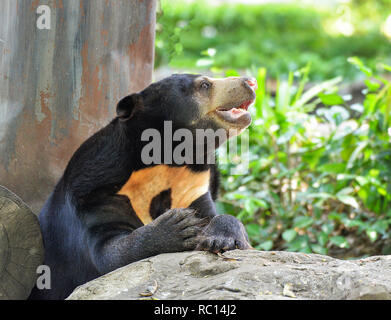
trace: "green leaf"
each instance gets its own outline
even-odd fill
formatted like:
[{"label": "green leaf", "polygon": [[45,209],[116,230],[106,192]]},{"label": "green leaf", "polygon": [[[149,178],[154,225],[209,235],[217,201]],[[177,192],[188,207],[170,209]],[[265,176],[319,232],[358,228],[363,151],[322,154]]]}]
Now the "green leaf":
[{"label": "green leaf", "polygon": [[391,66],[387,65],[383,63],[382,62],[381,67],[386,70],[391,72]]},{"label": "green leaf", "polygon": [[314,222],[312,218],[307,216],[301,216],[294,219],[294,227],[299,228],[305,228],[313,224],[313,222]]},{"label": "green leaf", "polygon": [[258,224],[247,224],[246,227],[247,232],[250,238],[251,237],[256,237],[260,235],[261,226]]},{"label": "green leaf", "polygon": [[352,220],[347,218],[344,218],[343,220],[342,218],[342,222],[345,226],[349,228],[356,227],[364,226],[364,223],[362,221],[358,220]]},{"label": "green leaf", "polygon": [[373,72],[372,71],[369,67],[365,66],[363,62],[357,57],[350,57],[346,60],[350,63],[357,67],[357,68],[368,76],[372,76]]},{"label": "green leaf", "polygon": [[337,196],[344,195],[348,195],[354,191],[355,190],[351,187],[347,187],[342,189],[337,193]]},{"label": "green leaf", "polygon": [[315,244],[311,245],[311,248],[314,253],[325,255],[327,254],[327,249],[318,244]]},{"label": "green leaf", "polygon": [[329,94],[319,93],[318,96],[321,100],[323,104],[328,105],[340,105],[345,103],[342,97],[339,95],[335,93]]},{"label": "green leaf", "polygon": [[372,81],[368,79],[365,79],[364,81],[367,86],[369,91],[372,92],[376,92],[380,87],[380,83]]},{"label": "green leaf", "polygon": [[224,214],[226,212],[225,205],[225,204],[219,201],[217,201],[216,204],[216,211],[220,214]]},{"label": "green leaf", "polygon": [[198,67],[207,67],[211,66],[214,62],[214,60],[212,59],[202,58],[197,60],[196,65]]},{"label": "green leaf", "polygon": [[289,245],[287,249],[289,251],[297,251],[306,250],[308,247],[308,236],[304,235],[303,235],[295,238]]},{"label": "green leaf", "polygon": [[367,177],[360,176],[358,176],[355,178],[356,180],[360,185],[360,186],[364,186],[369,183],[369,179],[365,178]]},{"label": "green leaf", "polygon": [[253,214],[254,214],[258,207],[257,206],[252,199],[246,199],[244,203],[244,208],[248,213],[252,215]]},{"label": "green leaf", "polygon": [[238,72],[237,71],[233,69],[230,69],[225,72],[225,77],[233,77],[233,76],[235,77],[240,76]]},{"label": "green leaf", "polygon": [[246,195],[238,193],[233,193],[233,192],[231,193],[226,193],[224,196],[224,198],[231,201],[234,200],[246,199],[247,198]]},{"label": "green leaf", "polygon": [[381,187],[379,187],[378,189],[377,187],[377,191],[378,191],[380,195],[385,196],[387,196],[388,192],[387,194],[387,190]]},{"label": "green leaf", "polygon": [[349,245],[345,237],[341,236],[334,236],[330,238],[330,242],[335,245],[341,248],[349,248]]},{"label": "green leaf", "polygon": [[319,232],[319,234],[317,236],[318,243],[323,247],[327,244],[328,240],[328,235],[324,232]]},{"label": "green leaf", "polygon": [[316,198],[320,198],[325,200],[331,198],[335,198],[331,194],[323,192],[320,192],[316,193],[301,193],[301,195],[302,197],[307,199]]},{"label": "green leaf", "polygon": [[268,240],[262,243],[255,247],[258,249],[261,249],[267,251],[271,250],[273,246],[273,242],[272,240]]},{"label": "green leaf", "polygon": [[294,229],[287,229],[289,230],[284,231],[282,235],[282,238],[289,243],[290,242],[296,237],[297,233]]},{"label": "green leaf", "polygon": [[257,205],[259,207],[266,209],[270,208],[269,207],[268,203],[261,199],[255,198],[253,197],[251,198],[255,205]]},{"label": "green leaf", "polygon": [[301,252],[309,254],[313,252],[312,251],[311,248],[307,245],[305,246],[298,251]]},{"label": "green leaf", "polygon": [[327,235],[328,235],[333,231],[334,227],[334,226],[332,222],[328,223],[324,223],[321,228],[323,232]]},{"label": "green leaf", "polygon": [[342,77],[337,77],[330,80],[325,81],[317,85],[316,85],[307,91],[295,102],[294,107],[299,108],[303,106],[305,104],[310,100],[315,97],[321,92],[332,88],[337,84],[342,81]]},{"label": "green leaf", "polygon": [[384,235],[386,235],[388,231],[389,223],[390,225],[391,221],[387,222],[389,221],[381,220],[377,220],[373,226],[372,224],[372,229]]},{"label": "green leaf", "polygon": [[370,176],[375,178],[379,176],[380,172],[380,170],[376,169],[371,169],[369,172],[369,174]]},{"label": "green leaf", "polygon": [[378,233],[374,230],[373,229],[369,229],[365,231],[367,232],[366,233],[370,240],[372,242],[376,241],[377,237],[378,237]]},{"label": "green leaf", "polygon": [[323,172],[334,173],[339,174],[337,173],[342,173],[344,172],[346,167],[346,163],[328,163],[319,167],[318,169]]},{"label": "green leaf", "polygon": [[357,209],[359,208],[359,205],[355,198],[351,196],[345,195],[337,195],[337,199],[339,200],[345,204],[349,205]]},{"label": "green leaf", "polygon": [[363,151],[363,150],[369,143],[369,141],[363,141],[359,143],[358,144],[356,148],[352,153],[350,157],[346,166],[347,169],[349,169],[353,167],[354,163],[359,156],[362,155]]},{"label": "green leaf", "polygon": [[328,214],[328,219],[332,220],[341,221],[342,218],[340,214],[336,212],[333,212]]}]

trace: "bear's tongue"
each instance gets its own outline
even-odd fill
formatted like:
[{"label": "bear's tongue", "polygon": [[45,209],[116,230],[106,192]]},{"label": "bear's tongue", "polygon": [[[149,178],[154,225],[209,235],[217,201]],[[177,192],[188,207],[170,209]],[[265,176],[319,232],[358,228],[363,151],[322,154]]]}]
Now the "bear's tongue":
[{"label": "bear's tongue", "polygon": [[246,101],[239,106],[228,109],[220,108],[217,109],[216,112],[222,119],[228,122],[237,124],[238,125],[247,125],[248,122],[251,121],[251,118],[248,111],[247,110],[252,101]]},{"label": "bear's tongue", "polygon": [[235,114],[242,114],[245,112],[247,112],[249,105],[253,102],[251,101],[244,101],[240,106],[234,107],[228,109],[222,108],[217,108],[217,111],[220,112],[229,112],[234,115]]},{"label": "bear's tongue", "polygon": [[239,108],[232,108],[232,109],[224,111],[223,112],[231,113],[230,114],[231,116],[236,118],[243,114],[247,112],[245,109]]}]

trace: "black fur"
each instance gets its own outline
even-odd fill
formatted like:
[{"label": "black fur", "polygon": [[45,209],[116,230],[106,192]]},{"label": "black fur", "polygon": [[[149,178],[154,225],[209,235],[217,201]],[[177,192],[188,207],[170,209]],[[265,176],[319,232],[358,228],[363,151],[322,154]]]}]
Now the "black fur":
[{"label": "black fur", "polygon": [[165,212],[171,208],[171,202],[172,204],[171,195],[171,189],[168,189],[163,191],[158,195],[153,198],[150,205],[150,209],[149,211],[151,215],[152,219],[155,219]]},{"label": "black fur", "polygon": [[[45,247],[45,264],[51,268],[51,290],[33,290],[31,299],[64,299],[73,291],[75,287],[126,264],[161,253],[200,249],[218,251],[227,247],[232,248],[246,240],[239,222],[223,216],[216,217],[216,211],[213,200],[217,199],[218,173],[215,165],[190,165],[191,170],[198,171],[211,170],[210,191],[192,203],[189,209],[171,209],[170,191],[166,190],[155,200],[151,203],[154,221],[144,226],[136,214],[128,197],[116,194],[129,178],[131,173],[145,167],[140,156],[143,145],[140,138],[141,133],[144,129],[151,128],[162,130],[164,120],[172,120],[176,127],[186,127],[199,113],[198,107],[192,98],[195,89],[193,83],[195,75],[175,75],[151,85],[141,92],[122,99],[117,106],[118,117],[83,143],[70,160],[63,175],[39,215]],[[206,230],[205,226],[212,221]]]}]

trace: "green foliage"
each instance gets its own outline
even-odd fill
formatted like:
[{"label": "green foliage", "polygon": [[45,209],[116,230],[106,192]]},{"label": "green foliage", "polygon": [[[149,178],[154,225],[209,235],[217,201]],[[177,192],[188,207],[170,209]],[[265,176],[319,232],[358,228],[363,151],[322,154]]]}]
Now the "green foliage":
[{"label": "green foliage", "polygon": [[[275,95],[267,86],[267,69],[259,68],[256,77],[258,82],[257,99],[253,108],[253,123],[250,127],[250,175],[230,176],[232,164],[222,165],[222,191],[218,207],[219,211],[236,215],[245,225],[254,248],[265,250],[273,249],[330,254],[330,249],[337,248],[347,251],[357,239],[371,243],[391,238],[391,81],[379,76],[355,56],[349,60],[352,64],[367,75],[365,97],[361,104],[348,105],[343,96],[339,96],[337,86],[341,81],[340,76],[308,87],[309,65],[295,73],[290,72],[287,78],[278,80]],[[384,65],[384,70],[390,70],[390,66]]]},{"label": "green foliage", "polygon": [[[357,1],[349,6],[345,5],[337,8],[327,10],[317,7],[295,3],[251,5],[237,4],[223,4],[215,6],[203,1],[162,0],[162,12],[158,17],[156,41],[156,66],[169,64],[171,67],[189,69],[212,69],[212,71],[220,71],[228,68],[241,69],[266,67],[269,74],[273,77],[295,70],[311,61],[311,79],[321,80],[342,75],[346,79],[351,79],[357,75],[355,68],[345,62],[349,56],[360,56],[367,65],[375,67],[377,62],[382,61],[387,63],[391,62],[391,42],[380,32],[382,24],[389,13],[387,1]],[[352,35],[343,35],[335,30],[337,21],[344,22],[346,17],[355,29]]]}]

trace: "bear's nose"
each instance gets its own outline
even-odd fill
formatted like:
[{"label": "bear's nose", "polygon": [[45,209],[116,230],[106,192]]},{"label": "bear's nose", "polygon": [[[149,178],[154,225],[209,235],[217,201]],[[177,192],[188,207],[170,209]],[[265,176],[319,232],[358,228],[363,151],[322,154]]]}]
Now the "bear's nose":
[{"label": "bear's nose", "polygon": [[249,78],[245,78],[245,81],[253,90],[257,90],[258,89],[257,80],[255,78],[251,77]]}]

